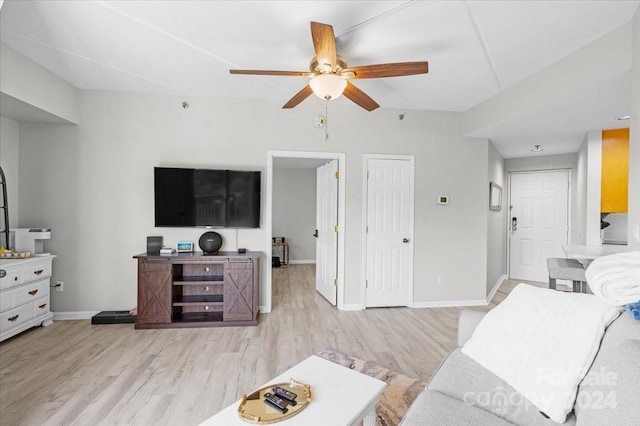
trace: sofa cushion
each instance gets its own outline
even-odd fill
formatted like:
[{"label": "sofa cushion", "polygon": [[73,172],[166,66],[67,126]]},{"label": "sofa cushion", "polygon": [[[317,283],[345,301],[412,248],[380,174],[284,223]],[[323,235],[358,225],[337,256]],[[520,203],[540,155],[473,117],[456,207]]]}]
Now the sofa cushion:
[{"label": "sofa cushion", "polygon": [[[597,361],[580,386],[575,407],[578,426],[597,426],[605,424],[626,425],[638,424],[640,417],[640,388],[638,384],[640,380],[640,340],[628,339],[618,344],[614,350],[605,352]],[[639,325],[633,325],[639,329]]]},{"label": "sofa cushion", "polygon": [[[455,348],[447,357],[433,376],[427,386],[427,390],[439,392],[461,401],[463,405],[477,407],[512,423],[531,425],[558,425],[556,423],[542,415],[536,407],[504,381],[461,352],[460,348]],[[575,417],[571,413],[564,425],[575,425]]]},{"label": "sofa cushion", "polygon": [[465,404],[461,401],[434,391],[425,391],[418,395],[418,396],[409,409],[400,424],[402,426],[450,426],[469,425],[480,426],[484,425],[489,426],[506,426],[512,424],[494,416],[488,412],[470,405]]}]

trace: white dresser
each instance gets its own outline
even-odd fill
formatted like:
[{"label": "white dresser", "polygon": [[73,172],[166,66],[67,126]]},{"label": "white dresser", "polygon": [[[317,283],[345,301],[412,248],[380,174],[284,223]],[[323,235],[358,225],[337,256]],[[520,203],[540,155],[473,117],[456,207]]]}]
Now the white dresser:
[{"label": "white dresser", "polygon": [[50,255],[23,259],[0,259],[0,277],[0,342],[32,327],[40,325],[47,326],[52,324],[53,313],[50,312],[50,280],[52,272],[52,261],[55,256]]}]

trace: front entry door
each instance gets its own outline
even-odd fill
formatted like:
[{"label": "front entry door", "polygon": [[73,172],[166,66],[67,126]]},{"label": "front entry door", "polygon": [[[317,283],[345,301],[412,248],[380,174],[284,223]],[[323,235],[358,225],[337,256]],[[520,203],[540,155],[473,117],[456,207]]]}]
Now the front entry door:
[{"label": "front entry door", "polygon": [[409,292],[412,288],[413,248],[411,239],[413,233],[411,221],[413,169],[411,161],[401,159],[379,159],[369,158],[367,162],[368,176],[367,180],[366,235],[366,307],[409,306]]},{"label": "front entry door", "polygon": [[317,169],[316,238],[316,290],[332,304],[336,306],[337,281],[338,212],[338,160],[333,160]]},{"label": "front entry door", "polygon": [[547,257],[566,257],[561,246],[568,243],[568,199],[569,175],[567,171],[554,171],[551,172],[515,173],[510,175],[510,193],[511,207],[509,219],[510,251],[510,278],[543,282],[548,282]]}]

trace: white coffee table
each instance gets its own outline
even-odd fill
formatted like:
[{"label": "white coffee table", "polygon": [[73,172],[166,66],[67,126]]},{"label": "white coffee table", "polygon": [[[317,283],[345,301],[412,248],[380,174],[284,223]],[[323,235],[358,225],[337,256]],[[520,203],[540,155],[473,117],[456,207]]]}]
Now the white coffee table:
[{"label": "white coffee table", "polygon": [[[292,378],[300,382],[311,385],[312,399],[308,407],[292,417],[276,424],[285,426],[300,425],[308,426],[312,425],[325,426],[351,425],[363,420],[365,426],[375,425],[376,421],[375,407],[387,383],[349,369],[314,355],[306,359],[280,375],[269,381],[264,385],[287,382]],[[201,426],[236,425],[246,426],[248,423],[240,419],[237,410],[240,400],[201,423]],[[248,394],[254,389],[247,389]]]}]

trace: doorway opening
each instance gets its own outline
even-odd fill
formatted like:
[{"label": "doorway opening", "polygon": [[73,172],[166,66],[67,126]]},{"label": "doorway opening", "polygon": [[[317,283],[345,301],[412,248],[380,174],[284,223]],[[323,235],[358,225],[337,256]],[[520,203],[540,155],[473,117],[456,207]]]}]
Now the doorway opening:
[{"label": "doorway opening", "polygon": [[[345,171],[345,153],[291,151],[267,151],[266,207],[265,212],[266,241],[264,248],[268,248],[267,253],[271,253],[273,237],[281,237],[281,235],[275,235],[273,231],[274,215],[274,170],[282,167],[316,169],[325,164],[335,161],[337,170],[337,192],[335,196],[337,222],[335,228],[337,236],[336,243],[335,265],[336,275],[335,283],[336,291],[336,305],[338,309],[343,309],[344,303],[344,262],[345,244],[344,240],[345,208],[345,185],[344,181]],[[267,263],[265,274],[265,296],[260,307],[261,312],[270,312],[272,308],[272,299],[273,295],[272,286],[273,281],[271,264]],[[318,253],[316,253],[316,263],[318,260]],[[310,229],[310,235],[315,231]]]}]

